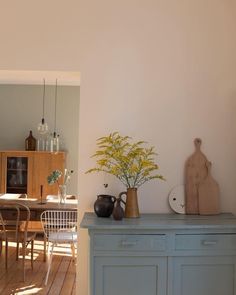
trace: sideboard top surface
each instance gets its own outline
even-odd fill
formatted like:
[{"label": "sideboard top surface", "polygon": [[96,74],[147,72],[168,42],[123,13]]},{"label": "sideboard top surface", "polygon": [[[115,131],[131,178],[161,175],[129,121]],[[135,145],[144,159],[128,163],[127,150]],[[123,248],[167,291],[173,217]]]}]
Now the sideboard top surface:
[{"label": "sideboard top surface", "polygon": [[211,229],[236,229],[236,216],[230,213],[225,213],[217,215],[207,216],[200,215],[196,215],[168,214],[141,214],[140,218],[124,218],[123,220],[119,221],[114,220],[112,217],[108,218],[104,218],[98,217],[92,212],[86,212],[84,215],[80,225],[81,228],[86,228],[90,230],[112,229],[116,230],[123,229],[148,230],[171,229],[204,229],[202,228]]}]

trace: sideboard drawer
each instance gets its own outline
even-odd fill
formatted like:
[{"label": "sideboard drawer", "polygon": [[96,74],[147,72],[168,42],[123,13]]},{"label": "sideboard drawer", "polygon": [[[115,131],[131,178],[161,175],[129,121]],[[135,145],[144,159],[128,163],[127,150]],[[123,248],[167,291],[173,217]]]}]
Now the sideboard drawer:
[{"label": "sideboard drawer", "polygon": [[231,250],[235,250],[236,248],[236,234],[183,234],[176,234],[175,239],[175,249],[178,250]]},{"label": "sideboard drawer", "polygon": [[137,251],[166,251],[166,235],[129,235],[106,235],[101,234],[101,235],[98,234],[94,236],[94,250],[98,250],[105,251],[109,250],[114,251],[130,251],[128,250]]}]

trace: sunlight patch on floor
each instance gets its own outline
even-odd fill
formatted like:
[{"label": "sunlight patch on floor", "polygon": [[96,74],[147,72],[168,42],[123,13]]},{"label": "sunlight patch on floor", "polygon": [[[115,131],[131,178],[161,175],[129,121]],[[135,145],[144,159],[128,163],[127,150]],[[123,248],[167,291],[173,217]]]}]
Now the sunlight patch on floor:
[{"label": "sunlight patch on floor", "polygon": [[14,291],[14,294],[24,295],[27,294],[36,294],[41,290],[43,289],[41,288],[36,288],[35,285],[31,285],[29,286],[25,286]]},{"label": "sunlight patch on floor", "polygon": [[43,260],[43,247],[44,243],[43,239],[39,237],[40,240],[36,239],[34,245],[34,271],[31,270],[30,259],[30,245],[28,246],[26,254],[26,282],[22,282],[22,253],[21,244],[19,252],[20,256],[18,262],[15,261],[16,245],[15,243],[9,243],[9,271],[5,271],[5,245],[3,242],[3,252],[0,258],[0,269],[2,277],[0,284],[0,295],[13,295],[17,294],[21,295],[36,294],[42,294],[49,295],[52,289],[55,295],[60,294],[60,290],[64,290],[64,293],[68,291],[68,294],[75,294],[75,277],[76,261],[71,260],[72,256],[70,244],[61,245],[59,243],[54,249],[51,272],[49,276],[48,288],[44,286],[44,282],[49,260],[49,254],[45,263]]},{"label": "sunlight patch on floor", "polygon": [[[58,244],[58,245],[54,247],[54,252],[53,250],[54,255],[65,256],[70,256],[72,255],[70,246],[68,244],[66,245]],[[40,252],[42,253],[42,247],[44,242],[36,240],[34,245],[34,249],[33,258],[35,261],[38,257]],[[25,258],[27,260],[31,260],[30,252],[27,251]],[[16,248],[16,243],[12,242],[10,242],[9,245],[11,247]],[[22,258],[21,247],[20,245],[19,254],[19,259],[21,259]]]}]

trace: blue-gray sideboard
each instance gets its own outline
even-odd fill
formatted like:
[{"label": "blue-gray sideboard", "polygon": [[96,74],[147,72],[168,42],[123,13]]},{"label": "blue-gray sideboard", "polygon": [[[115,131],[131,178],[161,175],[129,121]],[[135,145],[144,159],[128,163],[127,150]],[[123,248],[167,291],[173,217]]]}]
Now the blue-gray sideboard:
[{"label": "blue-gray sideboard", "polygon": [[88,229],[90,240],[90,295],[236,295],[236,217],[231,214],[224,214],[212,216],[182,215],[176,214],[144,214],[139,218],[116,221],[111,218],[99,218],[93,213],[85,213],[80,226]]}]

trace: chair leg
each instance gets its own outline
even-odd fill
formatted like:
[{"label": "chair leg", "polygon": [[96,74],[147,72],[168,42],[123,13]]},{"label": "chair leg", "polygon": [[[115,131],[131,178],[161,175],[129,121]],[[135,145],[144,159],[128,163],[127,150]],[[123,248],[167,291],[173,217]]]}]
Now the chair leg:
[{"label": "chair leg", "polygon": [[53,254],[54,244],[56,243],[52,243],[51,247],[51,251],[50,255],[49,264],[45,280],[45,285],[47,285],[49,273],[50,272],[52,260]]},{"label": "chair leg", "polygon": [[31,243],[31,267],[33,270],[33,260],[34,246],[34,240],[32,240]]},{"label": "chair leg", "polygon": [[3,241],[3,239],[1,237],[0,244],[0,255],[2,255],[2,251],[3,245],[2,247]]},{"label": "chair leg", "polygon": [[25,281],[25,260],[26,248],[26,244],[24,241],[22,244],[22,250],[23,254],[22,252],[23,257],[22,261],[23,265],[23,281]]},{"label": "chair leg", "polygon": [[49,241],[47,241],[47,255],[50,255],[50,249],[51,245]]},{"label": "chair leg", "polygon": [[18,261],[19,257],[19,242],[16,242],[16,261]]},{"label": "chair leg", "polygon": [[73,262],[75,259],[75,247],[74,243],[71,243],[70,246],[71,246],[72,256]]},{"label": "chair leg", "polygon": [[5,267],[7,270],[8,266],[8,241],[6,238],[5,243]]},{"label": "chair leg", "polygon": [[47,239],[45,234],[44,237],[44,255],[43,260],[45,263],[46,259],[46,254],[47,248],[46,250],[47,246]]}]

